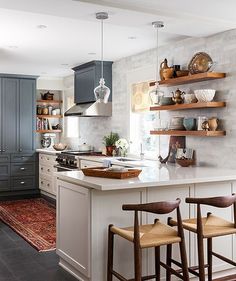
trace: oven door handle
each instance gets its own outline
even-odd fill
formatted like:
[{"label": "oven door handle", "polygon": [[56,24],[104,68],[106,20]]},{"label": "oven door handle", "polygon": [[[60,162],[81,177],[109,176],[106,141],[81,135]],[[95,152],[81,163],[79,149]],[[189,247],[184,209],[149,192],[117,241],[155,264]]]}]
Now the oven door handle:
[{"label": "oven door handle", "polygon": [[67,171],[73,171],[74,169],[69,168],[62,166],[58,165],[55,165],[54,168],[55,168]]}]

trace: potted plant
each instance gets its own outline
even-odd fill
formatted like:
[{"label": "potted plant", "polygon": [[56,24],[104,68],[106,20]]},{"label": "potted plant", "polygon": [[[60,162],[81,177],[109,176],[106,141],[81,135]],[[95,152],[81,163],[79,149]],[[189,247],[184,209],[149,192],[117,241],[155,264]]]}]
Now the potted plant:
[{"label": "potted plant", "polygon": [[120,155],[120,156],[125,157],[127,156],[127,152],[129,147],[129,144],[127,140],[123,138],[122,138],[118,140],[117,140],[115,144],[117,149],[119,149]]},{"label": "potted plant", "polygon": [[119,139],[119,135],[116,133],[110,132],[110,134],[106,136],[104,136],[103,140],[106,147],[106,154],[110,156],[112,156],[113,150],[117,149],[116,148],[115,143],[116,145],[116,143]]}]

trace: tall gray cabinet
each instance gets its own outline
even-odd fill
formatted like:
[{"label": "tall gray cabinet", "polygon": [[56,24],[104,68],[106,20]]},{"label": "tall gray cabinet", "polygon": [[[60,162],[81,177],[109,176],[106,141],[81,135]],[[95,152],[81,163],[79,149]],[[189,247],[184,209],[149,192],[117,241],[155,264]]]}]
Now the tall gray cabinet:
[{"label": "tall gray cabinet", "polygon": [[36,88],[36,77],[32,76],[21,76],[0,74],[0,196],[10,195],[31,194],[37,193],[36,168],[35,144],[34,135],[35,137]]}]

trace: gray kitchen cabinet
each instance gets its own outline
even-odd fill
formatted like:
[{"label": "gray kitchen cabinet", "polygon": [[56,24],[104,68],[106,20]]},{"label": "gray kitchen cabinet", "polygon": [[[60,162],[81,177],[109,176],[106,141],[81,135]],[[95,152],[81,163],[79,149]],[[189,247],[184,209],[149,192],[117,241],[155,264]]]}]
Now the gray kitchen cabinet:
[{"label": "gray kitchen cabinet", "polygon": [[[101,61],[92,61],[87,63],[73,68],[75,72],[75,80],[74,80],[76,92],[75,95],[75,103],[79,104],[91,102],[95,102],[94,89],[96,87],[99,85],[99,81],[101,77]],[[112,62],[108,61],[104,61],[104,73],[105,85],[110,88],[111,92],[109,99],[110,102],[112,99]]]},{"label": "gray kitchen cabinet", "polygon": [[38,185],[36,179],[36,174],[35,139],[34,137],[35,133],[36,95],[36,77],[32,76],[24,76],[0,74],[0,188],[1,196],[16,195],[20,195],[22,190],[26,194],[33,194],[37,193]]},{"label": "gray kitchen cabinet", "polygon": [[19,108],[19,79],[9,78],[2,78],[2,94],[1,92],[2,100],[2,108],[1,112],[2,118],[2,139],[1,152],[11,153],[17,151],[18,147],[18,132],[19,128],[18,124]]}]

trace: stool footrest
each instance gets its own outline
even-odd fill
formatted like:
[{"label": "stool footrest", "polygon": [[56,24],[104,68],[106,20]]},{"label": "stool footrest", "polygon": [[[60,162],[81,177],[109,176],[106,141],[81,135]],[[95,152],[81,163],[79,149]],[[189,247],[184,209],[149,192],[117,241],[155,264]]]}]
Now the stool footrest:
[{"label": "stool footrest", "polygon": [[228,263],[234,266],[236,266],[236,262],[233,261],[217,253],[213,252],[212,251],[212,255],[218,258],[219,259],[223,260],[223,261]]},{"label": "stool footrest", "polygon": [[[156,275],[151,275],[149,276],[145,276],[140,279],[143,281],[144,281],[156,278]],[[130,279],[127,281],[135,281],[135,279]]]},{"label": "stool footrest", "polygon": [[160,265],[171,272],[171,274],[172,274],[183,280],[184,280],[182,275],[179,273],[177,273],[179,272],[173,269],[173,268],[162,262],[160,262]]}]

